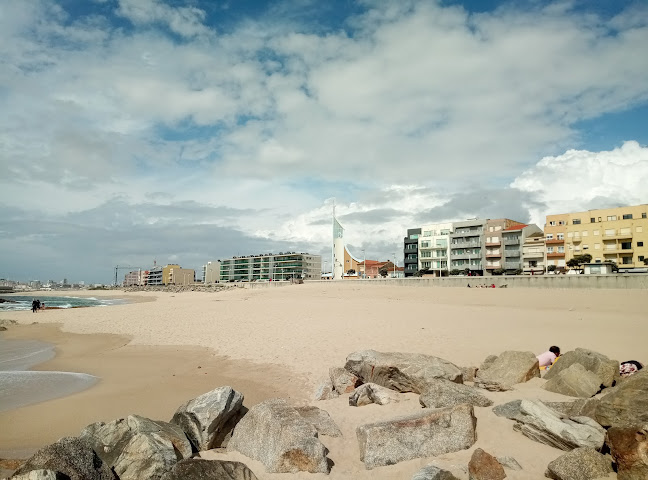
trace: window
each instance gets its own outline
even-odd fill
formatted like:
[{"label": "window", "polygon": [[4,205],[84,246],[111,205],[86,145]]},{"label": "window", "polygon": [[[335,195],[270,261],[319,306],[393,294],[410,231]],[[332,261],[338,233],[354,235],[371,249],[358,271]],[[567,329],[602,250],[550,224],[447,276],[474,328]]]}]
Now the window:
[{"label": "window", "polygon": [[632,264],[632,258],[631,256],[627,256],[622,258],[622,263],[626,265],[628,264]]},{"label": "window", "polygon": [[568,238],[572,238],[573,236],[573,232],[568,232]]},{"label": "window", "polygon": [[564,240],[564,233],[558,233],[557,235],[557,239],[560,240]]},{"label": "window", "polygon": [[637,226],[636,228],[636,232],[638,233],[642,233],[643,231],[643,227],[641,226]]},{"label": "window", "polygon": [[494,227],[492,226],[489,227],[489,232],[493,232],[494,231]]},{"label": "window", "polygon": [[598,217],[598,222],[601,222],[601,217]]},{"label": "window", "polygon": [[601,244],[597,243],[595,245],[594,243],[594,248],[596,249],[600,249],[600,245]]},{"label": "window", "polygon": [[600,235],[600,230],[594,230],[593,233],[593,235],[597,236]]},{"label": "window", "polygon": [[638,256],[638,260],[641,262],[643,262],[645,257],[643,256]]},{"label": "window", "polygon": [[644,242],[643,241],[639,241],[638,243],[637,241],[637,247],[642,247],[644,246]]},{"label": "window", "polygon": [[588,231],[582,231],[581,234],[583,237],[588,236]]},{"label": "window", "polygon": [[554,247],[547,247],[547,253],[553,253],[554,251]]},{"label": "window", "polygon": [[424,237],[428,237],[432,236],[432,232],[430,231],[424,231],[423,234]]},{"label": "window", "polygon": [[556,221],[550,221],[549,224],[550,226],[554,226],[556,225]]},{"label": "window", "polygon": [[590,219],[590,223],[595,223],[595,217],[591,217]]},{"label": "window", "polygon": [[625,220],[626,219],[632,219],[633,217],[633,215],[631,214],[625,214],[621,217]]},{"label": "window", "polygon": [[579,219],[573,219],[573,222],[571,222],[575,225],[577,225],[581,224],[581,220]]},{"label": "window", "polygon": [[564,253],[564,246],[558,246],[558,253]]},{"label": "window", "polygon": [[562,220],[558,222],[558,225],[565,225],[565,221],[563,220]]},{"label": "window", "polygon": [[607,219],[609,221],[615,221],[617,220],[617,216],[615,215],[611,215],[613,216],[608,216]]},{"label": "window", "polygon": [[412,240],[414,240],[418,239],[419,235],[417,234],[412,234],[408,237]]},{"label": "window", "polygon": [[431,253],[433,252],[429,251],[425,251],[421,253],[421,257],[424,258],[430,257],[432,256]]},{"label": "window", "polygon": [[632,248],[631,242],[622,242],[621,245],[621,249],[624,250],[628,250]]},{"label": "window", "polygon": [[431,264],[430,262],[422,262],[422,268],[430,268]]},{"label": "window", "polygon": [[415,254],[408,254],[407,257],[407,259],[411,260],[415,260],[417,259],[417,255]]},{"label": "window", "polygon": [[605,235],[608,236],[614,236],[616,232],[615,231],[614,229],[606,229],[605,231]]},{"label": "window", "polygon": [[643,214],[642,212],[642,217],[643,219],[647,218],[647,214],[645,211]]},{"label": "window", "polygon": [[583,250],[587,250],[589,247],[589,246],[585,244],[584,246],[583,244]]},{"label": "window", "polygon": [[553,238],[553,234],[547,234],[546,237],[547,240],[552,240]]}]

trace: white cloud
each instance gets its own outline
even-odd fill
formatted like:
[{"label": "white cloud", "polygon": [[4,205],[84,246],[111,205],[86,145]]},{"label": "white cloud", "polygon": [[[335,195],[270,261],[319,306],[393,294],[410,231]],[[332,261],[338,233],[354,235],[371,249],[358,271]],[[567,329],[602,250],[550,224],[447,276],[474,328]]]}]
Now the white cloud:
[{"label": "white cloud", "polygon": [[184,37],[192,37],[207,34],[211,31],[203,23],[205,16],[205,11],[195,7],[172,7],[160,0],[119,0],[119,6],[117,13],[137,25],[148,25],[160,23],[167,25],[169,29],[175,33]]}]

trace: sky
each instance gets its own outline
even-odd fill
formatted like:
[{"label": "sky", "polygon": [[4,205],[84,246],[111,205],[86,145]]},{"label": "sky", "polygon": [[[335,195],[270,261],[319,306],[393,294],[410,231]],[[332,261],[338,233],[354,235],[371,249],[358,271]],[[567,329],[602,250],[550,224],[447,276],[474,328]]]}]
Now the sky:
[{"label": "sky", "polygon": [[200,271],[205,262],[242,255],[291,251],[321,254],[330,269],[333,204],[350,251],[359,258],[402,261],[405,230],[430,223],[478,218],[506,218],[543,225],[547,214],[648,203],[648,3],[644,0],[393,1],[111,0],[26,0],[0,2],[0,279],[113,283],[115,265],[143,268],[174,263]]}]

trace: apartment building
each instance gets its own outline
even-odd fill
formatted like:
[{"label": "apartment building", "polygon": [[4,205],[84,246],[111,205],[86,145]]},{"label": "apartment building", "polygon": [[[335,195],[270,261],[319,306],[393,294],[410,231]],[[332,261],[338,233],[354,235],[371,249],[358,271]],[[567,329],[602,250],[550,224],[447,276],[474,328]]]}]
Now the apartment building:
[{"label": "apartment building", "polygon": [[418,241],[418,270],[427,269],[437,273],[441,277],[443,271],[447,271],[450,254],[450,236],[453,230],[453,223],[436,223],[422,226]]},{"label": "apartment building", "polygon": [[407,277],[413,276],[419,269],[418,246],[418,239],[421,233],[421,228],[407,229],[407,235],[404,239],[404,276]]},{"label": "apartment building", "polygon": [[220,279],[221,263],[220,261],[210,261],[202,267],[203,273],[203,283],[208,284],[219,283]]},{"label": "apartment building", "polygon": [[547,215],[545,228],[548,265],[554,265],[563,270],[568,261],[576,256],[588,253],[592,256],[592,263],[602,263],[608,261],[614,262],[622,269],[645,268],[645,261],[648,257],[648,204],[641,205],[593,210],[556,215]]},{"label": "apartment building", "polygon": [[125,274],[123,285],[126,286],[142,286],[146,284],[148,278],[149,270],[135,270],[137,271],[132,271]]},{"label": "apartment building", "polygon": [[524,224],[510,219],[503,218],[499,219],[490,219],[486,221],[485,242],[485,274],[491,274],[495,270],[504,268],[504,247],[502,243],[502,232],[511,227]]},{"label": "apartment building", "polygon": [[545,237],[543,232],[537,232],[529,235],[525,238],[522,248],[522,269],[524,274],[533,275],[545,273],[547,266],[546,252]]},{"label": "apartment building", "polygon": [[221,260],[220,269],[220,282],[239,281],[276,280],[288,280],[292,278],[302,278],[308,280],[319,280],[321,276],[321,256],[306,253],[286,252],[275,254],[270,253],[240,257],[235,257],[225,260]]},{"label": "apartment building", "polygon": [[149,270],[146,282],[147,285],[189,285],[194,283],[195,279],[195,271],[192,269],[185,269],[176,264],[170,264],[163,267],[155,267]]},{"label": "apartment building", "polygon": [[537,225],[533,224],[525,225],[524,223],[506,228],[502,232],[502,241],[504,248],[504,270],[508,273],[514,273],[523,269],[523,258],[522,260],[523,246],[527,237],[532,234],[544,233]]},{"label": "apartment building", "polygon": [[453,233],[450,234],[450,269],[457,269],[461,270],[468,269],[475,274],[483,274],[483,270],[485,265],[485,239],[484,232],[487,224],[487,220],[474,219],[460,222],[453,222]]}]

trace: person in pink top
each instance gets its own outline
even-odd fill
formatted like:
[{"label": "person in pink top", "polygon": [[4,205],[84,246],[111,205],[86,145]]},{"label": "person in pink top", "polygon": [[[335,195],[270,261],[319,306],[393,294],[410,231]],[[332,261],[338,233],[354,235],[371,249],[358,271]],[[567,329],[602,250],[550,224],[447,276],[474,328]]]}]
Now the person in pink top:
[{"label": "person in pink top", "polygon": [[539,362],[539,366],[547,368],[551,366],[560,355],[560,348],[556,346],[550,346],[549,350],[537,356]]}]

